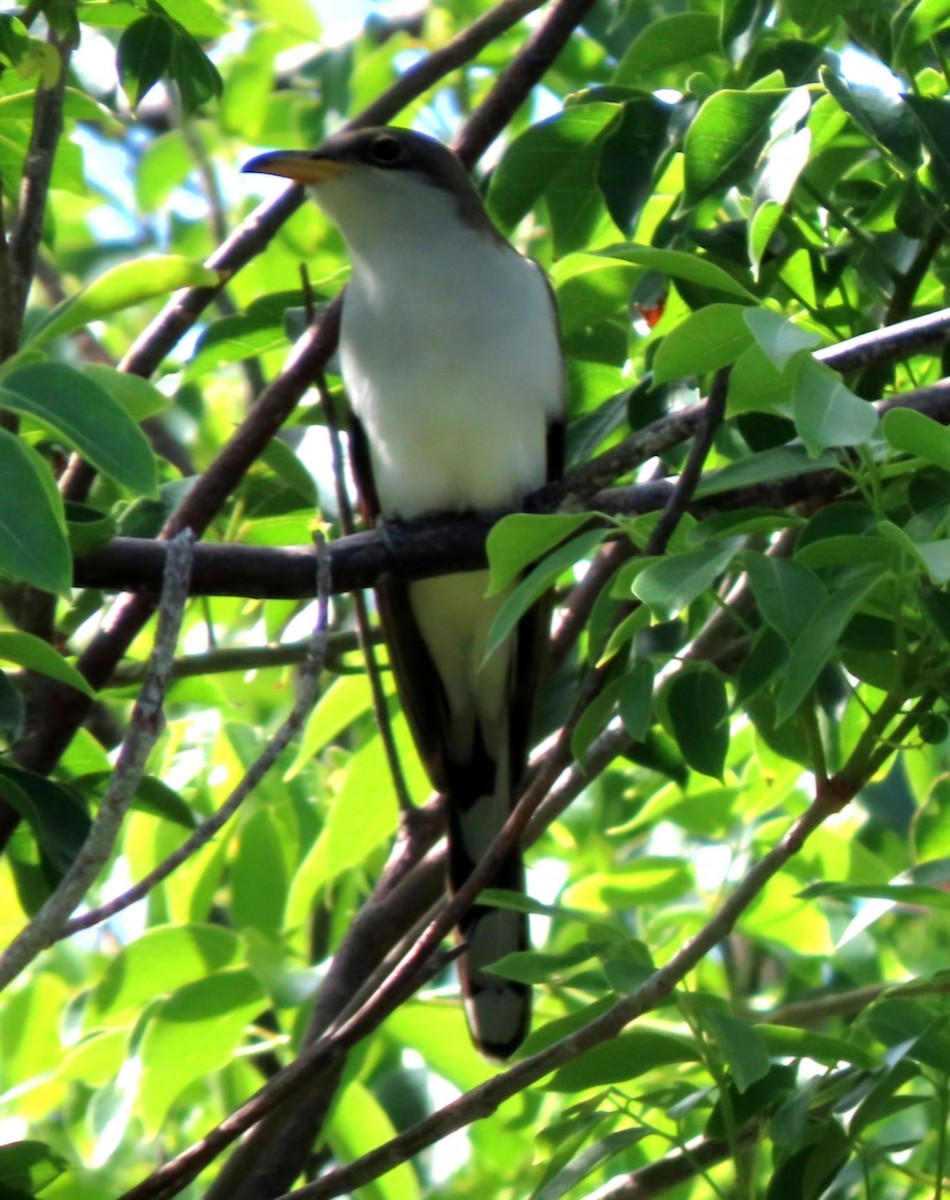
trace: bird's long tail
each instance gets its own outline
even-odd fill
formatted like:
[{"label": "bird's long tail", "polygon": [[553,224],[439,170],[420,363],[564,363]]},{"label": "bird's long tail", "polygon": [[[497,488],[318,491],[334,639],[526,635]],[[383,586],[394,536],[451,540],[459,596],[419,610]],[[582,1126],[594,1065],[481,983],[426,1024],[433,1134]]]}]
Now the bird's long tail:
[{"label": "bird's long tail", "polygon": [[[477,902],[460,921],[459,933],[467,948],[458,965],[469,1026],[478,1049],[490,1057],[504,1059],[514,1052],[526,1036],[530,1022],[531,988],[486,970],[506,955],[529,948],[526,914]],[[511,808],[511,791],[505,779],[497,781],[502,785],[494,793],[478,795],[456,789],[447,796],[449,867],[449,884],[453,892],[464,884],[506,820]],[[520,850],[517,846],[503,861],[485,886],[521,893],[524,889],[524,874]]]},{"label": "bird's long tail", "polygon": [[[378,587],[378,600],[404,709],[430,776],[445,798],[448,830],[450,889],[454,892],[464,884],[509,817],[527,760],[529,714],[536,684],[537,632],[543,625],[529,615],[505,645],[486,657],[491,622],[504,597],[484,598],[489,578],[483,570],[400,584],[391,580]],[[528,948],[527,916],[514,911],[477,903],[460,922],[459,933],[466,947],[458,965],[468,1021],[475,1043],[484,1054],[500,1059],[509,1056],[524,1038],[530,1021],[530,989],[486,970],[505,955]],[[514,848],[485,886],[519,892],[525,888],[520,849]]]}]

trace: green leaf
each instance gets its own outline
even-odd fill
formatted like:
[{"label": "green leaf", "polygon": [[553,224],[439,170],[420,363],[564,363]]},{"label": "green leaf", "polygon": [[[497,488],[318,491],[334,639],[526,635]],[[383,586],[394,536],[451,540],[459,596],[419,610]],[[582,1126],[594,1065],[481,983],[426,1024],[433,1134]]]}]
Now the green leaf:
[{"label": "green leaf", "polygon": [[[328,1146],[337,1161],[351,1162],[395,1137],[397,1132],[387,1111],[371,1089],[357,1079],[351,1079],[339,1091],[326,1124],[326,1138]],[[367,1188],[367,1200],[418,1200],[422,1194],[421,1188],[411,1165],[402,1161]]]},{"label": "green leaf", "polygon": [[139,1086],[139,1095],[148,1135],[155,1137],[173,1102],[190,1083],[220,1069],[227,1064],[242,1041],[248,1024],[266,1005],[267,1001],[260,984],[248,968],[236,968],[219,972],[183,985],[161,1004],[146,1025],[138,1049],[142,1070]]},{"label": "green leaf", "polygon": [[755,304],[756,297],[737,279],[715,263],[694,253],[640,245],[635,243],[622,243],[597,252],[603,256],[620,260],[681,280],[712,292],[717,292]]},{"label": "green leaf", "polygon": [[91,824],[87,811],[70,787],[32,772],[17,767],[6,761],[0,761],[0,795],[30,824],[40,848],[55,873],[62,874],[70,867],[84,844]]},{"label": "green leaf", "polygon": [[237,854],[231,865],[232,919],[237,929],[253,928],[276,939],[280,937],[288,887],[287,869],[277,827],[272,814],[266,811],[258,811],[245,823],[240,832]]},{"label": "green leaf", "polygon": [[645,658],[635,660],[630,669],[622,678],[618,699],[620,716],[625,730],[634,741],[643,741],[651,726],[652,720],[654,670],[651,662]]},{"label": "green leaf", "polygon": [[632,591],[656,613],[660,619],[667,620],[686,608],[713,584],[730,565],[742,545],[738,538],[722,542],[711,542],[697,549],[655,560],[638,573],[632,584]]},{"label": "green leaf", "polygon": [[168,73],[171,80],[177,85],[185,115],[192,116],[207,102],[220,96],[223,90],[223,81],[216,67],[195,39],[185,32],[177,30],[171,48],[171,56]]},{"label": "green leaf", "polygon": [[821,339],[813,332],[799,327],[782,315],[766,308],[747,309],[743,316],[758,345],[779,371],[784,371],[790,360],[795,354],[816,349]]},{"label": "green leaf", "polygon": [[713,13],[690,12],[665,16],[649,21],[627,48],[614,74],[612,82],[622,84],[653,80],[654,74],[684,62],[694,69],[696,60],[705,55],[716,55],[720,52],[719,20]]},{"label": "green leaf", "polygon": [[619,229],[628,232],[641,209],[652,193],[654,169],[668,142],[670,125],[676,109],[653,95],[632,93],[631,98],[623,102],[620,117],[602,141],[597,167],[597,183],[612,218]]},{"label": "green leaf", "polygon": [[656,1067],[679,1063],[694,1063],[702,1059],[693,1040],[680,1035],[644,1029],[637,1029],[631,1032],[624,1033],[588,1051],[558,1070],[546,1086],[548,1090],[569,1093],[592,1087],[632,1080]]},{"label": "green leaf", "polygon": [[785,415],[791,400],[792,384],[792,373],[779,371],[759,345],[755,342],[739,355],[730,372],[728,388],[727,417],[732,417],[751,412],[762,412]]},{"label": "green leaf", "polygon": [[172,401],[147,380],[100,363],[88,363],[83,366],[83,373],[112,397],[137,424],[151,417],[167,411],[172,407]]},{"label": "green leaf", "polygon": [[593,146],[620,114],[620,105],[611,103],[577,104],[548,119],[534,124],[511,143],[493,173],[487,199],[488,210],[502,227],[510,230],[524,217],[545,193],[563,179],[568,191],[573,191],[578,158]]},{"label": "green leaf", "polygon": [[592,554],[609,533],[603,529],[594,529],[583,532],[562,545],[550,554],[530,572],[505,599],[492,622],[486,652],[486,659],[506,640],[520,619],[547,591],[562,572]]},{"label": "green leaf", "polygon": [[588,752],[593,741],[604,729],[612,717],[622,683],[622,679],[615,679],[602,690],[588,705],[577,721],[571,737],[571,754],[582,768],[586,768]]},{"label": "green leaf", "polygon": [[684,141],[686,201],[691,206],[713,193],[742,181],[768,140],[771,116],[787,94],[786,90],[756,90],[740,91],[721,89],[705,100],[689,127]]},{"label": "green leaf", "polygon": [[487,595],[496,595],[521,576],[522,572],[571,535],[583,528],[591,519],[591,514],[512,514],[504,517],[490,529],[486,543],[490,572],[490,582]]},{"label": "green leaf", "polygon": [[821,671],[833,655],[841,635],[855,611],[879,580],[881,573],[876,571],[864,578],[846,585],[831,594],[805,624],[792,647],[788,665],[777,699],[776,722],[780,725],[795,712],[815,683]]},{"label": "green leaf", "polygon": [[565,338],[576,335],[603,320],[626,311],[632,287],[641,273],[640,269],[628,263],[594,254],[570,254],[555,264],[551,272],[551,283],[555,287],[562,332]]},{"label": "green leaf", "polygon": [[5,1200],[26,1200],[30,1197],[34,1197],[68,1169],[68,1162],[40,1141],[24,1140],[0,1146],[0,1195]]},{"label": "green leaf", "polygon": [[695,375],[702,375],[732,364],[752,342],[752,335],[745,319],[746,309],[739,305],[719,303],[709,305],[692,314],[662,339],[654,359],[654,382],[659,383]]},{"label": "green leaf", "polygon": [[907,1045],[903,1053],[912,1059],[939,1070],[943,1075],[950,1074],[950,1032],[948,1028],[948,1013],[946,1004],[926,998],[910,998],[898,995],[880,1000],[870,1008],[865,1018],[868,1027],[875,1037],[890,1049]]},{"label": "green leaf", "polygon": [[893,408],[884,414],[881,421],[882,431],[889,444],[895,451],[908,453],[925,459],[946,471],[950,471],[950,430],[924,414],[908,408]]},{"label": "green leaf", "polygon": [[722,780],[730,740],[728,699],[725,686],[718,671],[704,663],[684,667],[671,677],[663,692],[663,705],[668,721],[668,726],[690,768],[702,774]]},{"label": "green leaf", "polygon": [[650,1135],[652,1131],[644,1127],[615,1130],[601,1138],[591,1142],[566,1165],[531,1194],[530,1200],[558,1200],[569,1193],[596,1169],[637,1142]]},{"label": "green leaf", "polygon": [[[136,811],[150,813],[190,831],[195,828],[197,821],[191,809],[179,794],[161,780],[153,776],[144,775],[140,780],[131,805]],[[74,778],[70,783],[85,800],[100,802],[105,795],[114,773],[110,771],[94,771]]]},{"label": "green leaf", "polygon": [[148,930],[135,940],[124,945],[108,965],[91,998],[91,1011],[95,1016],[116,1021],[134,1017],[142,1007],[158,997],[170,995],[187,983],[199,980],[233,965],[240,951],[240,939],[233,931],[210,925],[182,924],[161,926]]},{"label": "green leaf", "polygon": [[79,292],[55,307],[31,332],[27,345],[40,346],[55,338],[84,327],[94,321],[152,298],[186,287],[217,287],[220,282],[219,273],[190,259],[175,255],[144,255],[108,270]]},{"label": "green leaf", "polygon": [[341,675],[323,692],[307,720],[294,761],[284,777],[288,781],[296,777],[319,752],[359,717],[370,710],[372,705],[372,693],[367,674]]},{"label": "green leaf", "polygon": [[796,639],[812,616],[827,600],[827,591],[818,576],[810,569],[793,560],[750,551],[743,558],[751,587],[763,619],[790,644]]},{"label": "green leaf", "polygon": [[117,63],[121,84],[129,99],[131,106],[135,108],[161,77],[170,63],[174,36],[173,26],[167,17],[152,14],[144,16],[126,28],[120,38],[118,46]]},{"label": "green leaf", "polygon": [[134,493],[155,497],[158,493],[157,463],[148,441],[133,419],[107,392],[85,375],[62,363],[47,362],[22,367],[7,375],[0,390],[0,402],[5,407],[29,416],[60,437],[99,470]]},{"label": "green leaf", "polygon": [[840,1062],[847,1062],[871,1071],[880,1064],[877,1056],[856,1041],[803,1029],[758,1023],[755,1027],[770,1055],[777,1057],[798,1058],[809,1058],[833,1067]]},{"label": "green leaf", "polygon": [[[313,897],[320,889],[346,871],[361,864],[394,832],[399,816],[394,793],[390,783],[388,764],[381,738],[376,736],[362,745],[349,759],[343,786],[328,804],[324,824],[315,842],[297,871],[287,906],[290,918],[297,919],[302,910],[311,911]],[[361,802],[367,794],[376,798],[370,807]]]},{"label": "green leaf", "polygon": [[0,631],[0,660],[17,663],[21,667],[58,680],[92,698],[96,693],[85,678],[48,643],[33,635],[22,632]]},{"label": "green leaf", "polygon": [[0,493],[0,572],[44,591],[56,594],[67,594],[72,583],[72,563],[61,499],[45,463],[36,452],[5,430],[0,429],[0,477],[4,481]]},{"label": "green leaf", "polygon": [[740,459],[726,467],[710,473],[703,478],[696,490],[696,498],[704,498],[735,489],[792,477],[838,466],[837,458],[830,452],[817,459],[809,457],[804,447],[778,446]]},{"label": "green leaf", "polygon": [[890,94],[870,85],[845,80],[826,66],[820,70],[821,81],[840,106],[864,133],[911,168],[917,168],[921,162],[920,134],[913,116],[906,104],[908,97]]},{"label": "green leaf", "polygon": [[878,429],[879,419],[873,406],[850,391],[833,371],[806,355],[798,361],[793,377],[792,408],[796,427],[809,453],[815,458],[828,448],[860,445],[868,442]]},{"label": "green leaf", "polygon": [[916,544],[917,552],[926,564],[931,580],[938,585],[946,584],[950,579],[950,540],[941,540]]},{"label": "green leaf", "polygon": [[725,1013],[710,1008],[703,1011],[703,1021],[712,1031],[729,1068],[738,1091],[742,1094],[752,1085],[767,1075],[771,1066],[769,1052],[759,1030],[749,1023]]}]

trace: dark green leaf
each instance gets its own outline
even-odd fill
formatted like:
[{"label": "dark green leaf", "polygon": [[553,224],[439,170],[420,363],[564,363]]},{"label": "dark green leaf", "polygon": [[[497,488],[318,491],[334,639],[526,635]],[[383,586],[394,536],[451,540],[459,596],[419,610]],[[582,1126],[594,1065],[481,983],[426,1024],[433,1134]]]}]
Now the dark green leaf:
[{"label": "dark green leaf", "polygon": [[813,571],[793,560],[750,551],[743,558],[751,587],[763,619],[791,645],[810,618],[827,600],[827,590]]},{"label": "dark green leaf", "polygon": [[739,1092],[744,1093],[752,1085],[767,1075],[771,1066],[768,1050],[758,1029],[748,1022],[711,1008],[703,1012],[703,1021],[711,1030],[718,1044]]},{"label": "dark green leaf", "polygon": [[619,104],[594,103],[576,105],[553,117],[532,126],[509,146],[493,174],[488,196],[488,207],[497,221],[505,228],[511,228],[526,215],[538,200],[561,176],[565,175],[567,192],[572,190],[577,158],[597,142],[604,132],[621,115]]},{"label": "dark green leaf", "polygon": [[846,80],[827,67],[823,67],[820,73],[821,81],[841,107],[867,135],[912,168],[919,166],[921,159],[920,135],[913,116],[906,104],[908,97],[889,94],[871,85]]},{"label": "dark green leaf", "polygon": [[554,1092],[572,1092],[595,1086],[632,1080],[656,1067],[677,1063],[690,1063],[700,1061],[700,1054],[692,1039],[676,1034],[642,1029],[620,1035],[588,1051],[558,1070],[546,1087]]},{"label": "dark green leaf", "polygon": [[669,619],[688,606],[712,585],[729,566],[742,545],[737,538],[723,542],[711,542],[697,549],[655,560],[638,573],[632,585],[632,591],[662,619]]},{"label": "dark green leaf", "polygon": [[184,111],[187,116],[193,115],[207,102],[222,95],[223,81],[216,67],[193,38],[183,31],[177,31],[172,44],[169,66],[169,76],[178,87]]},{"label": "dark green leaf", "polygon": [[66,531],[62,502],[45,463],[35,451],[5,430],[0,428],[0,478],[4,479],[0,493],[0,572],[52,594],[66,594],[72,582],[72,562]]},{"label": "dark green leaf", "polygon": [[654,168],[661,153],[665,149],[673,108],[651,95],[641,95],[623,103],[620,119],[603,140],[598,163],[597,182],[613,220],[622,231],[628,231],[641,207],[651,194]]},{"label": "dark green leaf", "polygon": [[9,743],[14,742],[20,734],[25,716],[25,703],[23,697],[6,672],[0,670],[0,735]]},{"label": "dark green leaf", "polygon": [[817,610],[813,612],[792,646],[787,671],[778,695],[776,715],[777,722],[781,723],[794,713],[813,686],[834,652],[840,637],[855,611],[878,581],[880,573],[874,572],[833,592]]},{"label": "dark green leaf", "polygon": [[654,678],[654,668],[649,660],[640,658],[635,660],[630,668],[621,679],[618,699],[620,716],[625,730],[634,741],[643,741],[652,723],[652,698]]},{"label": "dark green leaf", "polygon": [[165,72],[170,63],[174,38],[173,26],[166,16],[145,15],[126,28],[120,38],[117,59],[120,80],[133,108],[137,106]]},{"label": "dark green leaf", "polygon": [[0,1195],[6,1200],[24,1200],[37,1195],[65,1171],[68,1166],[67,1161],[53,1151],[45,1143],[30,1140],[9,1143],[0,1147]]},{"label": "dark green leaf", "polygon": [[901,98],[909,107],[917,121],[929,156],[931,172],[944,203],[950,195],[950,105],[945,97],[938,98],[905,94]]},{"label": "dark green leaf", "polygon": [[670,729],[688,765],[694,770],[721,780],[729,745],[728,700],[725,686],[718,671],[708,665],[687,665],[672,677],[664,690],[663,699]]},{"label": "dark green leaf", "polygon": [[138,494],[157,496],[157,461],[147,440],[132,417],[105,391],[88,377],[63,363],[47,362],[18,368],[5,377],[0,392],[0,403],[37,421],[76,450],[94,466],[123,486]]},{"label": "dark green leaf", "polygon": [[4,761],[0,763],[0,794],[30,825],[42,852],[55,872],[61,874],[68,870],[85,842],[90,826],[90,820],[85,808],[70,788]]}]

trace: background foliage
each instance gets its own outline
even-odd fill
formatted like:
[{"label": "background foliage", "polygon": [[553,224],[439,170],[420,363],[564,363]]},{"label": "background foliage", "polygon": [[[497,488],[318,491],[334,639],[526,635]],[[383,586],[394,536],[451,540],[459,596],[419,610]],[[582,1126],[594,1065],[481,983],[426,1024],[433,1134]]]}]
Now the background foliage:
[{"label": "background foliage", "polygon": [[[361,1195],[371,1197],[935,1197],[947,1186],[949,833],[946,811],[950,616],[950,391],[944,378],[950,142],[946,0],[687,0],[435,1],[408,19],[371,12],[359,34],[333,43],[308,0],[256,0],[239,9],[202,0],[42,0],[0,12],[0,605],[1,922],[7,950],[0,960],[0,1196],[80,1199]],[[464,521],[423,523],[393,544],[341,529],[326,420],[343,403],[330,354],[346,261],[338,235],[298,190],[237,172],[257,149],[311,146],[345,122],[393,119],[450,140],[478,176],[497,224],[549,270],[559,304],[570,382],[570,472],[563,486],[491,532],[490,558],[498,582],[536,564],[499,621],[498,637],[540,588],[558,589],[553,678],[541,701],[537,775],[518,814],[529,840],[536,950],[504,965],[537,986],[535,1033],[508,1070],[481,1061],[469,1045],[446,955],[406,954],[446,934],[437,802],[430,799],[384,669],[374,710],[352,595],[380,572],[479,561],[485,532]],[[172,578],[151,682],[143,688],[165,547],[186,526],[201,534],[177,646]],[[188,548],[176,542],[178,589],[187,591]],[[403,809],[390,771],[393,745],[403,763]],[[314,526],[330,541],[315,583]]]}]

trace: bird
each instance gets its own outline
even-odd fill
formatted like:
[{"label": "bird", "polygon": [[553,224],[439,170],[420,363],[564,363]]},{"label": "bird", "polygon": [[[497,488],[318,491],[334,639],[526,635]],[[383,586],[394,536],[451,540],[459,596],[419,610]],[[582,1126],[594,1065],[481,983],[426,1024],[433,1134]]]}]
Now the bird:
[{"label": "bird", "polygon": [[[352,413],[350,454],[363,516],[371,526],[445,513],[474,513],[491,518],[519,508],[527,495],[560,475],[563,461],[565,378],[555,299],[541,267],[515,249],[493,224],[475,184],[455,154],[438,140],[411,129],[388,126],[341,132],[314,150],[277,150],[254,157],[242,170],[284,177],[305,185],[343,237],[352,267],[341,310],[340,370]],[[510,814],[527,768],[531,718],[551,609],[539,602],[502,646],[486,658],[490,626],[506,595],[487,596],[488,572],[480,569],[406,582],[384,579],[376,587],[377,606],[401,703],[429,778],[446,802],[449,891],[461,888]],[[531,1021],[531,988],[488,971],[492,963],[529,945],[525,913],[476,903],[460,921],[459,975],[467,1020],[475,1046],[489,1058],[504,1060],[523,1042]],[[510,853],[486,886],[523,892],[525,878],[519,849]]]}]

